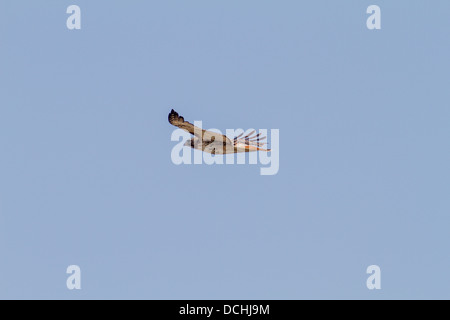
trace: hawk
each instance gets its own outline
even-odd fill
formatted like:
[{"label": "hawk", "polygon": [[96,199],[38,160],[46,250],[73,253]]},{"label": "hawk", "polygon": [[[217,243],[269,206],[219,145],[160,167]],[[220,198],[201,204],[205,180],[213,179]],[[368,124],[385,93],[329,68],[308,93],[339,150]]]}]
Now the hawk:
[{"label": "hawk", "polygon": [[223,154],[238,153],[260,151],[264,151],[268,152],[272,150],[262,148],[266,143],[261,141],[265,140],[268,137],[260,137],[261,133],[255,135],[256,130],[255,130],[243,137],[244,133],[243,133],[238,136],[233,138],[232,140],[226,136],[215,132],[204,130],[195,126],[191,123],[184,120],[185,119],[172,109],[168,117],[169,123],[194,135],[192,139],[187,140],[184,145],[196,149],[213,154]]}]

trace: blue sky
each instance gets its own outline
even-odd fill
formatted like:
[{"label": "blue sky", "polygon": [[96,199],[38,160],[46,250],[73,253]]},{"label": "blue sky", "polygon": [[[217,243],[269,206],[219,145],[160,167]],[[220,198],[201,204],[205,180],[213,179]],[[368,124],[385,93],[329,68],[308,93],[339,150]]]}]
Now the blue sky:
[{"label": "blue sky", "polygon": [[[449,298],[450,152],[450,117],[448,79],[450,68],[449,1],[335,1],[67,1],[1,1],[0,7],[0,298],[75,299],[392,299]],[[256,165],[208,166],[173,165],[169,156],[174,145],[166,116],[172,107],[190,121],[202,120],[205,127],[280,129],[280,172],[274,176],[261,176]],[[82,268],[82,291],[69,291],[66,287],[66,267],[75,264]],[[376,263],[382,269],[382,291],[368,291],[366,268]],[[68,31],[66,7],[77,3],[82,11],[82,30]],[[382,30],[368,31],[366,8],[374,3],[381,7]]]}]

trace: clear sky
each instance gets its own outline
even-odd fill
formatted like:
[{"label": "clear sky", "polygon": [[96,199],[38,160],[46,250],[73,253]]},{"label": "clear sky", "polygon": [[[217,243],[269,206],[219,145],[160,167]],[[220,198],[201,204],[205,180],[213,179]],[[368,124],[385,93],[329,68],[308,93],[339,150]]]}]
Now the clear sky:
[{"label": "clear sky", "polygon": [[[113,299],[333,299],[450,298],[450,147],[450,21],[450,1],[259,1],[105,1],[41,1],[3,0],[0,9],[0,298]],[[258,165],[173,165],[170,156],[173,145],[167,115],[172,107],[190,121],[202,120],[205,127],[280,129],[280,170],[277,176],[260,176]],[[381,7],[382,29],[371,31],[366,28],[366,8],[374,3]],[[82,271],[82,291],[68,291],[66,267],[79,264]],[[375,264],[382,268],[382,290],[368,291],[366,267]],[[66,8],[74,3],[81,7],[82,30],[68,30]]]}]

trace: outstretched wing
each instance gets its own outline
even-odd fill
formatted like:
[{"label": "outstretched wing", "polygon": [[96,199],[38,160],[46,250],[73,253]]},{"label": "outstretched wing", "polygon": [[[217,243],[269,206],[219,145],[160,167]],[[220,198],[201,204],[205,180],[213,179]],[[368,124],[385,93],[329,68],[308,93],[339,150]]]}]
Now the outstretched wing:
[{"label": "outstretched wing", "polygon": [[197,135],[203,131],[205,131],[195,126],[191,123],[183,120],[185,119],[172,109],[168,117],[168,119],[169,123],[175,126],[188,132],[193,135]]},{"label": "outstretched wing", "polygon": [[200,128],[195,126],[191,123],[184,120],[185,119],[172,109],[168,117],[169,123],[186,131],[193,135],[197,136],[200,139],[205,142],[211,142],[213,141],[218,142],[222,142],[228,144],[232,144],[231,140],[224,135],[215,132],[204,130]]}]

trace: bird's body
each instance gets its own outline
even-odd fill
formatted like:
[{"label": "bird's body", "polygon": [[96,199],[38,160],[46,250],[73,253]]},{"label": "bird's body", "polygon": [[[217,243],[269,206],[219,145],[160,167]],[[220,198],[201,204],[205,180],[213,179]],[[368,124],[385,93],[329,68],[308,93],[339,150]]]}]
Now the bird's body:
[{"label": "bird's body", "polygon": [[255,132],[254,131],[242,138],[240,138],[243,134],[231,140],[224,135],[214,132],[201,129],[186,121],[172,109],[172,110],[168,117],[169,123],[182,129],[195,136],[191,139],[186,141],[185,146],[189,146],[189,147],[213,154],[227,154],[260,151],[270,151],[270,149],[264,149],[260,147],[267,143],[259,142],[267,138],[265,137],[259,138],[260,134],[252,136]]}]

